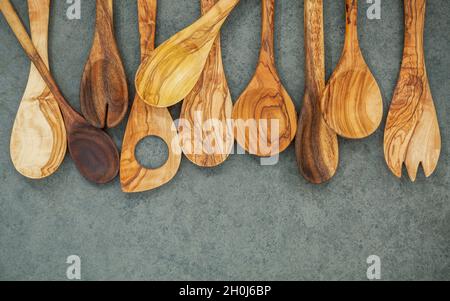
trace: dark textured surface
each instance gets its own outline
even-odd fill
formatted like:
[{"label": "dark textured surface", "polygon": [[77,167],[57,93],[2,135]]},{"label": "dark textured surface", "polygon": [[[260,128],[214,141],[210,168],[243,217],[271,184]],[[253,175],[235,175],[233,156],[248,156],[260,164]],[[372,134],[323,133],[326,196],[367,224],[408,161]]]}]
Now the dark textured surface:
[{"label": "dark textured surface", "polygon": [[[326,185],[312,186],[298,174],[293,147],[285,151],[276,166],[260,166],[259,160],[249,156],[233,155],[222,167],[201,170],[184,159],[179,174],[171,183],[155,191],[134,195],[121,194],[118,180],[105,186],[95,186],[84,180],[68,157],[57,174],[43,181],[26,180],[15,171],[9,157],[9,139],[15,115],[28,77],[29,63],[2,17],[0,20],[0,192],[0,280],[65,280],[66,257],[75,253],[82,258],[82,276],[84,280],[144,279],[149,280],[313,280],[366,279],[366,258],[373,253],[382,258],[382,279],[401,280],[450,279],[450,236],[448,104],[450,100],[450,2],[446,0],[428,0],[425,46],[430,82],[441,126],[443,145],[439,167],[431,179],[425,179],[422,173],[414,185],[406,179],[398,180],[389,172],[384,161],[382,147],[383,127],[368,139],[360,141],[341,141],[341,163],[336,177]],[[50,39],[50,59],[53,73],[63,92],[75,107],[79,108],[79,84],[92,39],[95,13],[94,1],[82,1],[82,20],[67,21],[65,1],[53,1]],[[360,1],[360,30],[361,46],[368,64],[379,82],[387,111],[399,71],[403,45],[403,1],[382,1],[382,20],[369,20],[365,17],[366,1]],[[252,77],[258,57],[260,26],[260,0],[244,0],[231,15],[223,30],[223,57],[232,95],[236,99]],[[276,19],[276,53],[280,76],[299,110],[304,89],[303,0],[278,0]],[[139,63],[139,50],[136,4],[132,1],[116,1],[115,22],[118,40],[130,84]],[[199,0],[163,0],[159,2],[158,44],[191,22],[200,14]],[[327,76],[338,62],[343,43],[344,21],[344,1],[325,1]],[[14,0],[15,6],[26,21],[26,0]],[[110,131],[118,144],[124,132],[124,123],[118,128]],[[179,108],[171,110],[178,117]]]}]

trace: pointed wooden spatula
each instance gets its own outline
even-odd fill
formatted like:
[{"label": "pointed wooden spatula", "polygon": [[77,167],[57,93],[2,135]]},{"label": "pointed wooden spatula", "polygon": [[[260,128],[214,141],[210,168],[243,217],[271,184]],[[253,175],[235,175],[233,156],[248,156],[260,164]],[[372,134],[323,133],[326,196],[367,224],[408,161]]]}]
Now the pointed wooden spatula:
[{"label": "pointed wooden spatula", "polygon": [[433,173],[437,166],[441,149],[441,139],[439,126],[430,88],[426,69],[423,43],[426,11],[426,0],[404,0],[405,20],[405,35],[403,59],[399,79],[390,108],[385,130],[384,147],[385,159],[392,172],[398,177],[402,177],[402,168],[405,163],[410,179],[416,181],[418,169],[421,164],[427,177]]},{"label": "pointed wooden spatula", "polygon": [[107,127],[110,128],[117,126],[123,119],[128,109],[129,97],[125,71],[122,62],[116,42],[114,33],[113,18],[113,0],[96,0],[96,20],[94,41],[83,74],[80,91],[80,100],[82,112],[87,121],[96,127],[101,128]]},{"label": "pointed wooden spatula", "polygon": [[[136,95],[128,122],[122,148],[122,153],[120,167],[120,178],[123,192],[131,193],[147,191],[162,186],[171,180],[176,174],[179,168],[181,161],[182,151],[180,147],[176,128],[168,109],[162,108],[152,107],[146,104]],[[138,0],[139,29],[141,38],[141,56],[142,60],[149,56],[154,47],[156,25],[157,5],[157,0]],[[141,166],[135,156],[136,147],[141,140],[149,136],[156,136],[161,138],[167,144],[169,152],[168,159],[164,165],[157,169],[148,169]]]},{"label": "pointed wooden spatula", "polygon": [[[234,145],[234,139],[232,127],[230,122],[231,118],[233,105],[223,66],[220,38],[219,34],[206,63],[205,67],[199,80],[194,88],[188,96],[184,100],[181,112],[179,127],[180,138],[183,151],[187,158],[196,165],[203,167],[213,167],[221,164],[227,159]],[[219,0],[201,0],[202,15],[207,13],[215,4]]]},{"label": "pointed wooden spatula", "polygon": [[322,116],[320,108],[320,99],[325,88],[325,57],[324,34],[323,11],[323,0],[304,0],[304,7],[305,39],[305,55],[306,72],[305,93],[303,107],[300,116],[298,130],[296,138],[296,153],[299,169],[302,175],[310,182],[316,184],[320,184],[329,180],[335,175],[339,161],[339,152],[338,141],[336,133],[328,127]]},{"label": "pointed wooden spatula", "polygon": [[[17,114],[11,136],[10,151],[12,161],[17,171],[26,177],[34,179],[41,179],[49,176],[56,172],[65,157],[67,146],[66,131],[61,113],[57,102],[36,68],[32,64],[26,89]],[[50,0],[28,0],[28,5],[31,33],[33,42],[46,65],[48,66],[48,32]]]}]

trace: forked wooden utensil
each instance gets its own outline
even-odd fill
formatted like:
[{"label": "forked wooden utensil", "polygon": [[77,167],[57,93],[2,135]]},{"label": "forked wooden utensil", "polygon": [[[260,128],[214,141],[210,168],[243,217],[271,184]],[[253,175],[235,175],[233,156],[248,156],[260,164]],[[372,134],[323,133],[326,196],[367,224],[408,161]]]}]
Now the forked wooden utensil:
[{"label": "forked wooden utensil", "polygon": [[346,25],[345,42],[342,56],[326,87],[326,89],[321,100],[321,107],[324,118],[329,126],[339,135],[346,138],[355,139],[365,138],[375,132],[381,123],[383,112],[383,102],[381,92],[375,79],[365,61],[360,48],[359,43],[357,26],[358,14],[358,0],[345,0],[346,6]]},{"label": "forked wooden utensil", "polygon": [[39,72],[58,103],[62,113],[67,131],[69,151],[75,163],[81,174],[89,180],[98,183],[105,183],[110,181],[117,176],[119,165],[119,158],[117,149],[111,138],[103,131],[92,126],[67,103],[47,67],[34,46],[25,28],[15,10],[9,0],[0,0],[0,9],[24,50]]},{"label": "forked wooden utensil", "polygon": [[96,0],[96,20],[94,42],[87,62],[85,66],[81,83],[80,96],[81,109],[86,120],[94,126],[100,128],[106,127],[111,128],[117,126],[123,119],[128,109],[129,97],[125,71],[121,60],[114,33],[113,18],[113,0]]},{"label": "forked wooden utensil", "polygon": [[274,0],[262,0],[262,38],[260,55],[258,64],[255,75],[248,86],[235,104],[233,111],[233,117],[235,125],[235,137],[240,146],[250,153],[256,155],[263,157],[274,156],[285,150],[293,140],[296,134],[297,126],[297,114],[292,100],[283,86],[276,70],[274,54]]},{"label": "forked wooden utensil", "polygon": [[[42,179],[55,173],[64,159],[67,148],[67,140],[64,122],[57,102],[35,67],[32,64],[26,89],[19,108],[12,131],[10,149],[12,161],[17,171],[26,177],[33,179]],[[48,65],[48,32],[50,0],[28,0],[29,16],[32,40],[47,67]]]},{"label": "forked wooden utensil", "polygon": [[188,27],[173,36],[151,53],[147,59],[143,61],[137,72],[135,83],[137,92],[143,101],[150,105],[158,107],[169,107],[181,101],[191,92],[201,75],[212,47],[219,33],[221,27],[232,10],[241,0],[220,0],[211,10],[197,21]]},{"label": "forked wooden utensil", "polygon": [[[180,138],[183,151],[187,158],[196,165],[203,167],[211,167],[218,166],[226,160],[231,152],[234,144],[234,139],[231,121],[233,105],[224,70],[223,68],[220,35],[219,33],[208,58],[201,76],[194,88],[184,100],[181,112],[179,127]],[[202,15],[205,14],[216,4],[218,0],[201,0]]]},{"label": "forked wooden utensil", "polygon": [[405,0],[404,4],[405,18],[405,36],[403,60],[398,82],[390,108],[385,131],[384,144],[385,159],[392,172],[398,177],[402,177],[402,168],[405,163],[411,181],[415,181],[421,163],[427,178],[431,175],[437,167],[441,149],[441,139],[439,125],[428,79],[425,61],[423,42],[426,10],[426,0]]},{"label": "forked wooden utensil", "polygon": [[[157,188],[169,182],[176,174],[179,168],[181,161],[182,151],[180,147],[176,128],[168,109],[148,106],[136,95],[128,123],[123,143],[120,170],[120,175],[122,190],[128,193],[141,192]],[[140,165],[135,156],[136,147],[141,140],[148,136],[156,136],[162,138],[167,145],[169,152],[168,159],[164,165],[157,169],[146,169]],[[157,0],[138,0],[139,28],[141,39],[141,59],[143,60],[148,56],[154,48],[157,8]]]},{"label": "forked wooden utensil", "polygon": [[335,132],[329,128],[322,116],[320,105],[320,99],[325,88],[325,57],[324,34],[323,9],[323,0],[304,0],[304,7],[305,39],[305,57],[306,72],[305,93],[302,111],[300,115],[295,147],[298,165],[301,174],[310,182],[316,184],[320,184],[329,180],[335,175],[339,161],[339,149],[337,136]]}]

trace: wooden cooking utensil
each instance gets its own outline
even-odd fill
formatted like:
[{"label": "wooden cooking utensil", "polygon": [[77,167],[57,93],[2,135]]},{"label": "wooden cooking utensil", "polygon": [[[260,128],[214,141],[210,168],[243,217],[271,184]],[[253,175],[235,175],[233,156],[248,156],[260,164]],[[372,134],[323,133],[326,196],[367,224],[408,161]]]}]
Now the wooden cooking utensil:
[{"label": "wooden cooking utensil", "polygon": [[128,90],[125,71],[120,56],[114,35],[113,16],[113,0],[96,0],[96,20],[94,42],[82,76],[80,95],[81,109],[84,116],[93,126],[100,128],[106,127],[111,128],[117,126],[123,119],[128,109]]},{"label": "wooden cooking utensil", "polygon": [[304,7],[306,70],[305,93],[303,107],[300,115],[295,147],[298,165],[301,173],[307,180],[315,184],[320,184],[329,180],[334,176],[338,166],[339,158],[339,152],[338,141],[336,133],[328,127],[323,118],[320,108],[320,99],[325,88],[325,58],[324,35],[323,10],[323,0],[305,0]]},{"label": "wooden cooking utensil", "polygon": [[380,89],[375,79],[369,69],[364,59],[359,45],[357,25],[358,13],[358,0],[345,0],[346,6],[346,28],[345,41],[343,53],[337,67],[329,81],[321,101],[321,107],[323,115],[327,123],[338,135],[352,139],[357,139],[366,137],[372,134],[379,126],[381,122],[383,113],[383,103]]},{"label": "wooden cooking utensil", "polygon": [[[180,165],[182,152],[180,147],[176,128],[168,109],[152,107],[147,105],[136,95],[128,123],[123,143],[120,170],[121,185],[124,192],[130,193],[147,191],[161,186],[170,181],[176,174]],[[146,169],[140,165],[135,156],[136,147],[140,140],[148,136],[157,136],[163,139],[168,146],[169,154],[167,162],[158,169]],[[138,0],[139,26],[141,38],[141,59],[143,60],[148,56],[154,48],[155,33],[156,27],[157,0]]]},{"label": "wooden cooking utensil", "polygon": [[[235,124],[235,136],[237,141],[244,149],[252,154],[264,157],[277,155],[288,147],[296,135],[297,125],[297,116],[293,102],[285,89],[282,85],[275,66],[274,49],[274,0],[262,0],[262,45],[258,64],[255,75],[246,89],[240,97],[234,107],[233,113],[233,117]],[[278,127],[279,131],[272,129]]]},{"label": "wooden cooking utensil", "polygon": [[241,0],[220,0],[211,10],[197,21],[188,27],[173,36],[161,45],[144,60],[138,70],[135,81],[137,93],[147,104],[158,107],[168,107],[177,103],[187,96],[194,87],[201,75],[212,47],[219,33],[221,27],[232,10]]},{"label": "wooden cooking utensil", "polygon": [[[233,105],[225,74],[223,67],[220,38],[219,34],[208,58],[205,67],[199,80],[194,88],[189,95],[185,98],[182,108],[179,126],[179,130],[182,148],[186,157],[196,165],[204,167],[213,167],[221,164],[227,159],[232,150],[234,143],[234,139],[232,131],[231,118]],[[219,0],[201,0],[202,14],[206,14]]]},{"label": "wooden cooking utensil", "polygon": [[113,179],[118,173],[119,158],[117,149],[111,138],[103,131],[93,127],[67,103],[47,67],[34,46],[26,30],[12,5],[9,0],[0,0],[0,9],[24,50],[39,72],[56,100],[61,110],[67,131],[69,151],[75,163],[81,174],[89,180],[98,183],[106,183]]},{"label": "wooden cooking utensil", "polygon": [[[32,64],[26,89],[17,114],[11,136],[10,150],[12,161],[17,171],[26,177],[34,179],[41,179],[50,176],[58,169],[66,154],[67,145],[66,128],[58,104],[35,67]],[[32,40],[47,67],[48,65],[48,32],[50,0],[28,0],[30,24]]]},{"label": "wooden cooking utensil", "polygon": [[425,23],[426,7],[426,0],[408,0],[404,2],[405,20],[405,36],[403,60],[398,83],[394,95],[389,112],[385,131],[384,144],[385,159],[390,169],[397,177],[401,177],[404,162],[411,180],[415,182],[419,165],[422,164],[426,177],[430,176],[437,167],[441,149],[441,141],[440,130],[429,84],[425,61],[423,40]]}]

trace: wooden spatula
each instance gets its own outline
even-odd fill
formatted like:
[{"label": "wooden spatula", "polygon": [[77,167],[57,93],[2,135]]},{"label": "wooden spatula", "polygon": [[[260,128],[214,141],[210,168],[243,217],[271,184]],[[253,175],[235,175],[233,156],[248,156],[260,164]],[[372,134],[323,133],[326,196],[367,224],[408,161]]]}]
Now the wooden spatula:
[{"label": "wooden spatula", "polygon": [[372,134],[379,126],[381,122],[383,113],[383,103],[380,89],[375,79],[365,61],[360,48],[359,43],[357,26],[358,14],[358,0],[345,0],[346,6],[346,25],[345,42],[342,56],[338,65],[331,77],[321,100],[321,107],[324,118],[329,126],[339,135],[346,138],[355,139],[364,138]]},{"label": "wooden spatula", "polygon": [[94,42],[87,62],[85,66],[81,83],[80,96],[81,109],[86,120],[94,126],[100,128],[106,127],[111,128],[117,126],[123,119],[128,109],[128,89],[125,72],[116,42],[114,33],[113,20],[113,0],[96,0],[96,20]]},{"label": "wooden spatula", "polygon": [[[181,161],[182,152],[180,147],[176,128],[168,109],[152,107],[147,105],[136,95],[128,123],[123,143],[120,167],[120,175],[122,190],[128,193],[141,192],[157,188],[169,182],[176,174],[179,168]],[[168,160],[164,165],[157,169],[148,169],[141,166],[135,156],[136,145],[146,136],[157,136],[164,140],[168,147],[169,153]],[[149,56],[154,47],[156,25],[157,5],[157,0],[138,0],[139,28],[141,39],[141,56],[142,60]]]},{"label": "wooden spatula", "polygon": [[[206,63],[205,67],[199,80],[194,88],[188,96],[184,100],[181,112],[179,127],[180,138],[183,151],[187,158],[195,164],[202,167],[213,167],[221,164],[227,159],[234,145],[234,139],[232,126],[230,122],[231,118],[233,105],[224,70],[223,68],[221,46],[219,34]],[[201,0],[202,14],[207,13],[214,5],[219,0]]]},{"label": "wooden spatula", "polygon": [[320,108],[320,99],[325,88],[325,57],[324,34],[323,11],[323,0],[304,0],[304,7],[305,39],[305,55],[306,72],[305,93],[303,107],[300,116],[298,130],[296,138],[296,152],[299,169],[302,175],[310,182],[316,184],[320,184],[329,180],[334,176],[338,166],[339,160],[339,152],[338,141],[336,133],[328,127],[323,118]]},{"label": "wooden spatula", "polygon": [[295,137],[297,128],[297,114],[292,100],[283,86],[276,70],[274,54],[274,0],[262,0],[262,41],[259,61],[255,75],[248,86],[235,104],[233,111],[233,117],[235,124],[235,137],[240,146],[250,153],[258,156],[265,157],[275,156],[286,149],[291,143]]},{"label": "wooden spatula", "polygon": [[241,0],[220,0],[211,10],[197,21],[188,27],[173,36],[157,48],[147,59],[143,61],[137,73],[135,82],[137,92],[143,101],[150,105],[158,107],[169,107],[181,101],[191,92],[201,75],[214,43],[221,27],[232,10]]},{"label": "wooden spatula", "polygon": [[415,182],[419,165],[422,164],[426,177],[430,176],[437,167],[441,149],[441,139],[439,126],[429,84],[425,62],[423,39],[424,35],[426,8],[426,0],[405,0],[404,4],[405,18],[405,44],[401,71],[388,116],[385,132],[384,145],[385,159],[390,169],[397,177],[401,177],[403,164],[405,164],[411,180]]},{"label": "wooden spatula", "polygon": [[[57,102],[35,67],[32,65],[27,85],[15,121],[11,137],[10,150],[12,161],[17,171],[26,177],[34,179],[41,179],[52,175],[59,167],[65,156],[67,148],[67,142],[66,131],[61,113]],[[48,65],[48,31],[50,0],[28,0],[30,25],[33,42],[47,67]]]},{"label": "wooden spatula", "polygon": [[115,178],[118,172],[119,166],[119,158],[117,149],[111,138],[104,132],[92,126],[67,103],[47,67],[34,46],[31,39],[9,0],[0,0],[0,8],[7,22],[10,26],[26,53],[37,69],[55,98],[59,105],[63,116],[68,136],[68,143],[69,151],[75,163],[81,174],[89,180],[99,184],[108,182]]}]

